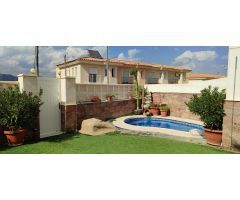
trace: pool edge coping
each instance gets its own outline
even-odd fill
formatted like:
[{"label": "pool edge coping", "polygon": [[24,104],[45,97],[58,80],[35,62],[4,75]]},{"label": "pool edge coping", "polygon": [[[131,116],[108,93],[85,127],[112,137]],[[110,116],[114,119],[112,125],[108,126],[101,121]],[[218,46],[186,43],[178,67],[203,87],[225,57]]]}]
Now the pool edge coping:
[{"label": "pool edge coping", "polygon": [[[196,139],[200,139],[204,140],[205,139],[201,136],[196,136],[189,133],[190,132],[176,130],[163,128],[155,127],[147,127],[131,125],[126,123],[125,122],[126,119],[135,118],[144,118],[148,116],[142,115],[133,115],[129,116],[125,116],[117,118],[112,122],[115,127],[128,131],[131,131],[145,133],[152,133],[153,135],[157,135],[156,134],[160,136],[163,135],[187,139],[191,139],[195,140]],[[156,116],[151,116],[154,118],[159,118],[172,120],[189,123],[197,125],[203,125],[203,123],[199,121],[181,118],[170,116],[166,117]]]}]

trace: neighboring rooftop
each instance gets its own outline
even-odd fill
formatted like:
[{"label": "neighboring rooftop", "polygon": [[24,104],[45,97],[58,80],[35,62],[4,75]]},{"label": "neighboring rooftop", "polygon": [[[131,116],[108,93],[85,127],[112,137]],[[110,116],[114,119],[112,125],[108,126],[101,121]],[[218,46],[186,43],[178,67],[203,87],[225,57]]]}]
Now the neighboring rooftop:
[{"label": "neighboring rooftop", "polygon": [[213,74],[197,73],[188,72],[187,75],[187,79],[190,80],[209,80],[213,79],[224,78],[224,77],[223,75]]},{"label": "neighboring rooftop", "polygon": [[[160,70],[165,69],[171,70],[180,71],[190,72],[191,70],[184,68],[174,66],[170,66],[158,64],[147,63],[135,61],[121,60],[114,58],[110,59],[109,58],[108,62],[113,65],[129,67],[133,66],[135,67],[136,66],[145,68],[148,67],[162,69]],[[72,65],[78,64],[82,62],[93,62],[99,64],[104,64],[106,63],[106,59],[102,57],[98,51],[91,50],[87,50],[85,55],[85,53],[80,57],[76,59],[72,60],[66,62],[66,67],[67,67],[74,66]],[[58,64],[57,67],[62,68],[64,68],[65,66],[65,62]]]}]

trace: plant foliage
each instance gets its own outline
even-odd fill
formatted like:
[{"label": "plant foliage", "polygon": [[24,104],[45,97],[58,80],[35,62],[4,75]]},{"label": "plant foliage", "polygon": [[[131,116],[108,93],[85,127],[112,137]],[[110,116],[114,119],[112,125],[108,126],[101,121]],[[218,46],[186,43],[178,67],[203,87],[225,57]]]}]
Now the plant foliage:
[{"label": "plant foliage", "polygon": [[24,91],[20,93],[19,87],[14,87],[16,88],[3,89],[5,90],[0,91],[0,126],[13,131],[18,129],[21,128],[33,128],[33,124],[35,123],[38,118],[38,117],[40,110],[40,106],[43,104],[41,100],[42,90],[40,90],[39,95],[33,95],[33,93]]},{"label": "plant foliage", "polygon": [[223,118],[224,114],[225,116],[224,109],[224,101],[226,97],[226,93],[225,90],[223,90],[219,91],[217,87],[213,88],[210,85],[209,87],[204,89],[201,91],[201,95],[199,96],[195,94],[186,104],[191,112],[200,116],[200,119],[203,121],[206,128],[214,130],[222,130]]},{"label": "plant foliage", "polygon": [[135,91],[137,103],[136,107],[137,105],[137,111],[140,107],[140,97],[139,90],[140,92],[139,87],[137,75],[137,69],[135,68],[131,68],[130,71],[130,75],[133,77],[135,86]]}]

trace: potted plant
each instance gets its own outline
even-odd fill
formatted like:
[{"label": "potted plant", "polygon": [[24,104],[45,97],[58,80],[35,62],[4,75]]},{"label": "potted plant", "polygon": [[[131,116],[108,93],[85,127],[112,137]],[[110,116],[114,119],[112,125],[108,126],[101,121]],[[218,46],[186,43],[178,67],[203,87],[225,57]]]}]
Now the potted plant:
[{"label": "potted plant", "polygon": [[159,115],[159,105],[157,104],[152,103],[151,105],[150,103],[149,111],[152,115],[157,116],[155,115]]},{"label": "potted plant", "polygon": [[1,111],[0,126],[4,128],[4,132],[3,132],[6,136],[9,146],[15,146],[20,145],[24,143],[24,139],[27,129],[32,128],[34,122],[38,116],[40,109],[39,109],[42,104],[40,97],[42,93],[41,89],[39,95],[34,95],[31,93],[23,92],[22,94],[17,86],[16,88],[12,88],[6,89],[0,92],[0,105]]},{"label": "potted plant", "polygon": [[143,113],[143,111],[144,110],[140,109],[140,96],[139,91],[140,93],[139,87],[137,75],[137,70],[136,68],[132,68],[131,70],[130,68],[130,74],[133,78],[135,87],[136,101],[136,109],[134,110],[134,114],[135,114],[139,115]]},{"label": "potted plant", "polygon": [[101,101],[99,97],[100,96],[92,96],[91,99],[92,102],[101,102]]},{"label": "potted plant", "polygon": [[194,95],[186,105],[188,106],[189,110],[195,114],[199,115],[201,120],[204,122],[205,132],[205,136],[208,144],[215,145],[221,145],[222,139],[222,130],[223,118],[225,114],[224,111],[224,101],[226,97],[226,93],[225,90],[223,90],[219,91],[217,87],[213,88],[210,85],[209,87],[204,89],[201,91],[201,95]]},{"label": "potted plant", "polygon": [[160,107],[160,113],[162,117],[166,117],[168,114],[169,108],[167,104],[161,104]]},{"label": "potted plant", "polygon": [[116,98],[116,95],[112,94],[107,94],[106,97],[107,102],[108,101],[112,101],[115,96]]},{"label": "potted plant", "polygon": [[134,99],[134,96],[132,91],[128,91],[128,97],[130,100]]}]

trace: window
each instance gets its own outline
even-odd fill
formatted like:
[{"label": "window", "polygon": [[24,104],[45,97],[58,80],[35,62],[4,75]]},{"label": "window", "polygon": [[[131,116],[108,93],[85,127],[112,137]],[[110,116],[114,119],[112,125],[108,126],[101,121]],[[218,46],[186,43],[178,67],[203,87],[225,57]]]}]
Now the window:
[{"label": "window", "polygon": [[112,70],[112,77],[115,77],[115,68],[112,68],[111,72]]},{"label": "window", "polygon": [[130,73],[128,69],[125,69],[123,72],[122,83],[124,84],[128,84],[132,83],[132,76],[131,78]]},{"label": "window", "polygon": [[97,69],[95,68],[89,68],[89,82],[93,83],[97,82]]}]

